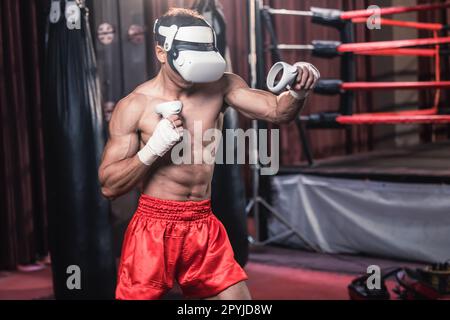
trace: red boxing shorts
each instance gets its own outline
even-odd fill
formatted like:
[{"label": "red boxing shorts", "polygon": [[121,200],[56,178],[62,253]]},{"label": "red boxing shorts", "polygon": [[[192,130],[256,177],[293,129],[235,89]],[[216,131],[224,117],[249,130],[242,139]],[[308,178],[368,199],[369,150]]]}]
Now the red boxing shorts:
[{"label": "red boxing shorts", "polygon": [[124,240],[116,290],[116,299],[133,300],[159,299],[172,287],[176,280],[187,298],[199,299],[215,296],[229,287],[247,279],[247,275],[235,260],[233,251],[223,224],[212,214],[210,201],[186,202],[160,200],[142,194],[138,208],[128,227]]}]

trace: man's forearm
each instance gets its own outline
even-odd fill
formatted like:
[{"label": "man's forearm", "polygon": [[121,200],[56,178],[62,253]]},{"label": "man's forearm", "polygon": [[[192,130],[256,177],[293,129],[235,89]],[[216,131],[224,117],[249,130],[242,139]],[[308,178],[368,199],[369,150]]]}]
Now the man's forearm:
[{"label": "man's forearm", "polygon": [[288,92],[284,92],[277,97],[276,116],[275,123],[285,123],[293,121],[298,115],[302,110],[305,104],[306,99],[304,98],[299,100],[295,98]]},{"label": "man's forearm", "polygon": [[136,154],[134,157],[123,160],[105,167],[100,173],[100,180],[102,187],[102,192],[105,197],[112,199],[124,194],[128,192],[140,182],[142,178],[149,170],[159,157],[155,155],[152,159],[149,160],[148,165],[143,164]]}]

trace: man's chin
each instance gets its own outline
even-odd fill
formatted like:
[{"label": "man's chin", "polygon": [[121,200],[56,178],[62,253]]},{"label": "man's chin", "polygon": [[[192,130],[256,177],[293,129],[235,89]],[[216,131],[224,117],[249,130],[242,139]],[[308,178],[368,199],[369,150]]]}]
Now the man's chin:
[{"label": "man's chin", "polygon": [[179,75],[172,75],[174,76],[169,76],[169,77],[172,81],[175,84],[180,88],[186,90],[191,89],[194,85],[194,83],[193,82],[187,81]]},{"label": "man's chin", "polygon": [[183,80],[180,84],[181,84],[181,87],[185,89],[189,89],[193,87],[194,83],[192,82],[187,81]]}]

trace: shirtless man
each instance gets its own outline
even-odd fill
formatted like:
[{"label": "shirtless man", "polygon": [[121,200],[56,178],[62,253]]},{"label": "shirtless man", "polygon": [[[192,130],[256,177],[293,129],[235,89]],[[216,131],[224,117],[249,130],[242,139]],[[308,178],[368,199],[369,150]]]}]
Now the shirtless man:
[{"label": "shirtless man", "polygon": [[[160,299],[173,285],[174,281],[178,282],[185,296],[192,298],[219,299],[251,299],[245,281],[247,277],[243,269],[237,264],[224,227],[212,213],[209,200],[214,164],[173,164],[170,150],[182,140],[183,130],[193,135],[195,121],[201,122],[203,131],[213,128],[221,129],[221,118],[224,102],[249,118],[265,120],[275,123],[285,123],[293,120],[303,107],[306,96],[313,87],[319,76],[318,70],[308,63],[298,63],[299,75],[290,91],[277,96],[267,92],[252,89],[237,75],[225,72],[225,63],[215,47],[215,37],[211,28],[199,14],[193,11],[179,8],[170,11],[155,22],[156,54],[161,66],[159,74],[153,79],[141,85],[117,104],[110,123],[110,135],[99,171],[99,176],[104,196],[111,199],[121,195],[138,185],[142,185],[142,194],[137,211],[128,227],[123,246],[116,292],[116,299]],[[156,112],[156,108],[168,108],[174,100],[182,107],[181,113],[169,115],[164,119]]]}]

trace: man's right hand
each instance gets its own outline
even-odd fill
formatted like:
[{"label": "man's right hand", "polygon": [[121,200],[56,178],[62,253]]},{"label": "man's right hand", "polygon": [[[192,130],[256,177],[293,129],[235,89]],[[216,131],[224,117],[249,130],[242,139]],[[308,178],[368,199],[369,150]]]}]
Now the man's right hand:
[{"label": "man's right hand", "polygon": [[138,154],[139,159],[146,165],[150,165],[154,156],[162,157],[176,144],[180,141],[183,135],[183,124],[182,120],[179,115],[171,115],[166,119],[162,119],[157,125],[152,135],[149,139],[146,145]]}]

